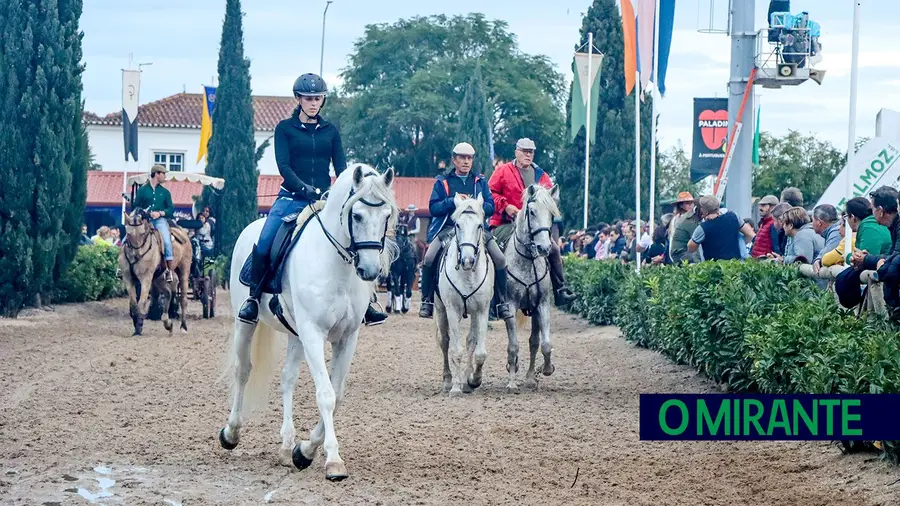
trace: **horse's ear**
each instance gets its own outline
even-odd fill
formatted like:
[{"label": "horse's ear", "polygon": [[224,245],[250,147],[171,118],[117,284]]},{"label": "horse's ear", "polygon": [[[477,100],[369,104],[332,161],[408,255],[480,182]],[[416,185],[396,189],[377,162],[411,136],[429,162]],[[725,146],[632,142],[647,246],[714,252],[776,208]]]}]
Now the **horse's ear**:
[{"label": "horse's ear", "polygon": [[559,193],[560,189],[558,184],[554,184],[550,190],[551,197],[555,200],[559,200]]},{"label": "horse's ear", "polygon": [[391,187],[394,180],[395,174],[393,167],[389,167],[385,172],[382,177],[385,185],[389,188]]},{"label": "horse's ear", "polygon": [[484,199],[482,193],[479,192],[477,195],[477,202],[480,204],[478,205],[483,205],[484,201]]},{"label": "horse's ear", "polygon": [[534,185],[530,185],[527,189],[527,193],[526,194],[528,198],[530,198],[534,196],[535,190]]},{"label": "horse's ear", "polygon": [[364,177],[362,165],[358,165],[354,168],[353,175],[353,180],[354,186],[358,187],[361,183]]}]

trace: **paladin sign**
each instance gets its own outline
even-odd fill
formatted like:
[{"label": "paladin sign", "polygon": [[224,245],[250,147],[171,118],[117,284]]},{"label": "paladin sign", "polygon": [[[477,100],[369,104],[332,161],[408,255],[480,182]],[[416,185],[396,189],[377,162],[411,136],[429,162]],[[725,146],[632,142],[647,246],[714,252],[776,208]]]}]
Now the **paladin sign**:
[{"label": "paladin sign", "polygon": [[725,155],[726,140],[728,132],[728,103],[727,98],[694,98],[694,127],[691,170],[691,181],[695,182],[709,175],[717,175]]},{"label": "paladin sign", "polygon": [[857,151],[853,159],[853,167],[845,166],[835,178],[823,194],[816,205],[829,204],[834,205],[841,213],[848,198],[847,183],[847,170],[851,170],[850,176],[852,197],[866,197],[878,187],[888,185],[900,190],[900,150],[885,137],[875,137],[869,141]]}]

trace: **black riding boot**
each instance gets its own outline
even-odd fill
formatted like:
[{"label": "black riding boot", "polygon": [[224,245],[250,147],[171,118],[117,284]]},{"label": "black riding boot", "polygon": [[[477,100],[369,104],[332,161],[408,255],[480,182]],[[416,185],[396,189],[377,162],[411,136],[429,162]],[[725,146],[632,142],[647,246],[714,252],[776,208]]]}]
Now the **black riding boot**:
[{"label": "black riding boot", "polygon": [[250,294],[241,307],[238,314],[238,319],[243,322],[250,324],[256,324],[258,321],[259,301],[262,291],[262,282],[267,270],[267,258],[259,254],[255,245],[254,246],[252,254],[250,289]]},{"label": "black riding boot", "polygon": [[497,315],[500,319],[507,320],[513,318],[514,316],[507,301],[507,271],[505,268],[495,270],[494,288],[495,296],[498,300],[496,307]]},{"label": "black riding boot", "polygon": [[421,285],[422,300],[420,308],[419,316],[423,318],[433,318],[433,312],[434,280],[433,270],[433,266],[429,266],[425,263],[422,268]]},{"label": "black riding boot", "polygon": [[388,318],[387,314],[376,310],[371,303],[370,303],[366,311],[363,322],[365,325],[369,326],[381,324]]},{"label": "black riding boot", "polygon": [[560,254],[555,254],[551,253],[549,257],[551,269],[550,270],[550,275],[554,293],[555,305],[560,306],[566,305],[575,299],[576,296],[565,286],[564,275],[564,271]]}]

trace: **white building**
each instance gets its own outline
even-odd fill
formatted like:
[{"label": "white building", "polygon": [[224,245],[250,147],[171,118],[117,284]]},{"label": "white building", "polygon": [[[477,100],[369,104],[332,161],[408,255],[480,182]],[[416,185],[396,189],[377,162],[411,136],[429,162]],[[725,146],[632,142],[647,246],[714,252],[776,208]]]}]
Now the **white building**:
[{"label": "white building", "polygon": [[[151,166],[157,163],[165,165],[170,171],[205,172],[207,157],[197,162],[200,141],[203,95],[199,93],[181,93],[139,106],[138,121],[138,163],[129,158],[126,166],[121,115],[121,110],[101,117],[89,112],[83,113],[91,150],[103,171],[148,172]],[[258,166],[261,174],[278,174],[274,153],[274,129],[278,122],[290,116],[297,103],[292,96],[252,96],[254,112],[255,136],[257,148],[269,138],[269,144]]]}]

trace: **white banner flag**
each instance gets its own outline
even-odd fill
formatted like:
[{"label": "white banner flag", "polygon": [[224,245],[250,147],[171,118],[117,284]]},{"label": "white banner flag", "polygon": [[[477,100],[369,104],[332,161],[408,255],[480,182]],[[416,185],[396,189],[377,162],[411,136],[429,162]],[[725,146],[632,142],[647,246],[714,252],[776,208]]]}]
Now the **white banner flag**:
[{"label": "white banner flag", "polygon": [[851,182],[852,198],[859,197],[868,198],[869,193],[881,186],[892,186],[900,191],[900,150],[885,137],[875,137],[869,141],[854,154],[852,167],[845,166],[835,178],[823,194],[816,205],[829,204],[834,205],[840,214],[844,209],[848,194],[847,183],[847,170],[851,170]]},{"label": "white banner flag", "polygon": [[575,53],[575,62],[578,73],[578,80],[581,91],[581,97],[586,108],[591,94],[590,90],[600,71],[604,55],[601,53],[593,53],[590,57],[592,61],[589,75],[589,56],[588,53]]},{"label": "white banner flag", "polygon": [[134,161],[138,161],[137,117],[139,108],[140,70],[123,70],[122,79],[122,113],[123,135],[126,163],[130,152]]}]

